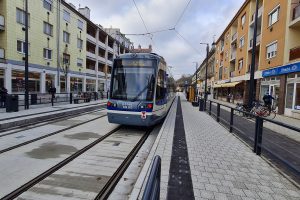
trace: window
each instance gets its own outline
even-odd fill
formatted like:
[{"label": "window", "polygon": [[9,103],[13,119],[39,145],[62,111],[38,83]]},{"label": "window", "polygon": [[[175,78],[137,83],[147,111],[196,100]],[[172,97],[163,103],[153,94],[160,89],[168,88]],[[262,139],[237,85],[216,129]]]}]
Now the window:
[{"label": "window", "polygon": [[51,60],[52,58],[52,50],[47,48],[44,48],[43,51],[43,55],[45,59],[47,59]]},{"label": "window", "polygon": [[83,30],[84,23],[82,23],[84,22],[78,19],[78,28],[81,30]]},{"label": "window", "polygon": [[276,56],[277,52],[277,42],[273,42],[275,43],[271,43],[271,44],[267,46],[267,59],[270,59]]},{"label": "window", "polygon": [[241,24],[243,27],[246,21],[246,14],[244,14],[241,18]]},{"label": "window", "polygon": [[70,34],[68,32],[64,31],[63,32],[63,42],[68,43],[70,43]]},{"label": "window", "polygon": [[[18,8],[16,10],[16,19],[17,23],[19,23],[25,25],[25,11]],[[30,16],[28,13],[28,27],[30,23]]]},{"label": "window", "polygon": [[52,4],[53,4],[52,0],[43,0],[43,7],[48,10],[51,11],[52,11]]},{"label": "window", "polygon": [[77,41],[77,46],[79,49],[83,49],[83,39],[82,41],[79,37]]},{"label": "window", "polygon": [[[165,70],[164,72],[161,68],[158,72],[157,82],[156,93],[156,101],[159,101],[164,99],[166,94],[165,81]],[[156,103],[159,104],[159,102]]]},{"label": "window", "polygon": [[44,33],[51,36],[53,35],[53,26],[50,24],[46,22],[44,22]]},{"label": "window", "polygon": [[70,22],[70,13],[68,11],[64,10],[63,15],[63,19],[68,22]]},{"label": "window", "polygon": [[[21,40],[17,40],[17,51],[20,53],[25,53],[23,54],[27,53],[25,51],[25,42]],[[29,51],[30,44],[28,44],[28,49]]]},{"label": "window", "polygon": [[64,52],[63,57],[63,64],[70,64],[70,55],[69,54],[65,54]]},{"label": "window", "polygon": [[219,80],[222,80],[223,68],[224,67],[220,67],[219,70]]},{"label": "window", "polygon": [[240,59],[239,62],[238,68],[240,71],[243,67],[243,59]]},{"label": "window", "polygon": [[77,65],[78,67],[82,67],[83,65],[83,59],[77,58]]},{"label": "window", "polygon": [[244,36],[240,38],[239,48],[242,48],[244,46],[245,42]]},{"label": "window", "polygon": [[275,23],[279,20],[279,14],[280,8],[279,6],[277,7],[272,11],[269,13],[269,26],[273,25]]}]

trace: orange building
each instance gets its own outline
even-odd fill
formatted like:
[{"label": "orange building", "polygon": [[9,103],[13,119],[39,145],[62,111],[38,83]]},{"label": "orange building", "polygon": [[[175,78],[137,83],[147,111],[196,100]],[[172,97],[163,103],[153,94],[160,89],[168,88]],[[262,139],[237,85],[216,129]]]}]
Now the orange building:
[{"label": "orange building", "polygon": [[256,4],[256,0],[246,0],[217,41],[214,91],[216,94],[216,98],[233,102],[248,102],[248,97],[251,61],[252,55],[252,48],[256,48],[255,63],[255,79],[256,89],[254,95],[257,100],[262,100],[263,95],[268,92],[275,98],[274,105],[278,110],[278,113],[298,118],[300,118],[300,4],[299,0],[260,0],[259,3],[257,27],[256,44],[253,44],[254,20]]}]

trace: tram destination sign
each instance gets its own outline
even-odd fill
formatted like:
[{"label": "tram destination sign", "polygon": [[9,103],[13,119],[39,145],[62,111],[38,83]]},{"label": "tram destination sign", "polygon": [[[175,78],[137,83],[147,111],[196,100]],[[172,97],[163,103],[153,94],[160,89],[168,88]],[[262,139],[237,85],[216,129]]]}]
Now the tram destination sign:
[{"label": "tram destination sign", "polygon": [[123,59],[122,61],[122,65],[128,67],[152,67],[153,65],[153,60],[141,59]]}]

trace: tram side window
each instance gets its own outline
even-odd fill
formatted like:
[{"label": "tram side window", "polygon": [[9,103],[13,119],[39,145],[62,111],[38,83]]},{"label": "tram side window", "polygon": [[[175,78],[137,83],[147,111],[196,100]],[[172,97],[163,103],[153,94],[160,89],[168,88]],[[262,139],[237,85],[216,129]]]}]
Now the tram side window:
[{"label": "tram side window", "polygon": [[158,73],[156,91],[156,101],[163,100],[165,96],[166,90],[164,82],[165,82],[164,76],[165,72],[164,71],[160,69]]}]

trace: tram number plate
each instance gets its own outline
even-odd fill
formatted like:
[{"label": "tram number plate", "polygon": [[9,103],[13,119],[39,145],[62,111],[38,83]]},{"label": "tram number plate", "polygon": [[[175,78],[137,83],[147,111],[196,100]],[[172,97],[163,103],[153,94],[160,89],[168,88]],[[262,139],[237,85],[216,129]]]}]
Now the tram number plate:
[{"label": "tram number plate", "polygon": [[132,109],[132,104],[128,103],[122,103],[122,108],[125,109]]},{"label": "tram number plate", "polygon": [[141,112],[141,119],[145,120],[147,117],[146,112],[142,111],[144,112]]}]

